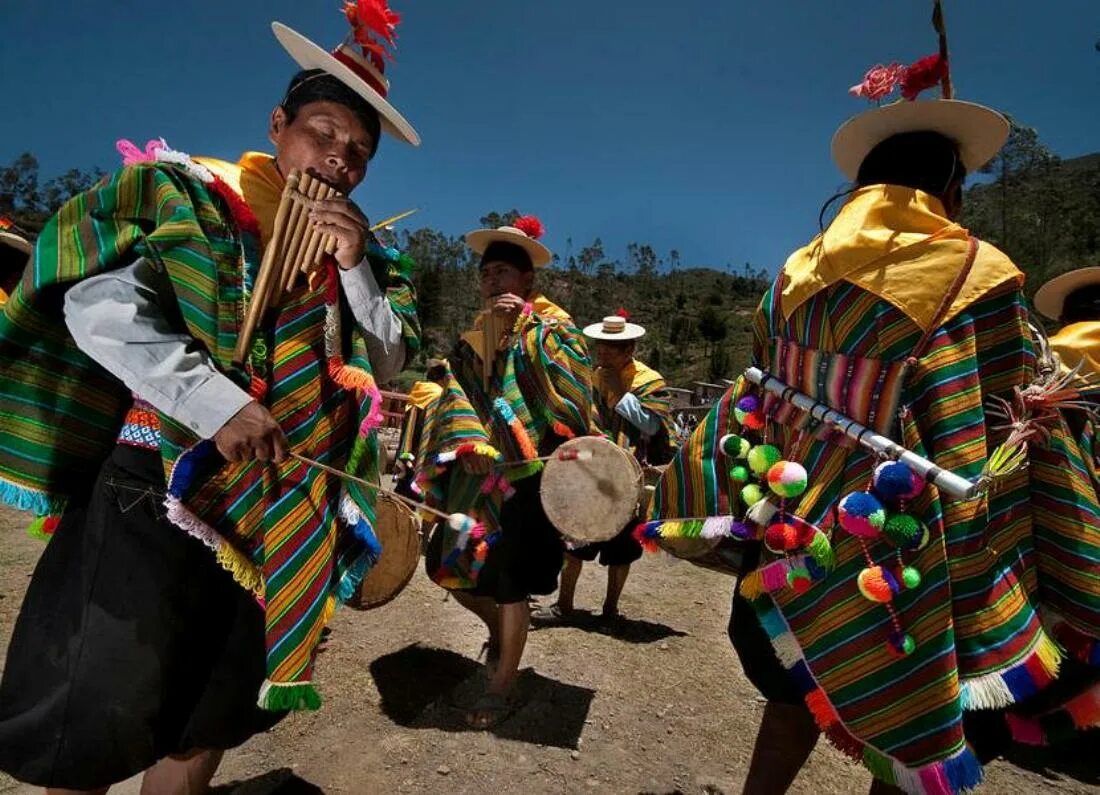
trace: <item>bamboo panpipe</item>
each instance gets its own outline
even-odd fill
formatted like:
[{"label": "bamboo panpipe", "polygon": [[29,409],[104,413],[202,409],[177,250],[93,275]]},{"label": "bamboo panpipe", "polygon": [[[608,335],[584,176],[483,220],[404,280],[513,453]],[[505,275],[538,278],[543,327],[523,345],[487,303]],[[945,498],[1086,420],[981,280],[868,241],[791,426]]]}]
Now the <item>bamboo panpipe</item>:
[{"label": "bamboo panpipe", "polygon": [[320,264],[324,255],[333,253],[337,243],[332,236],[319,233],[309,221],[309,211],[316,202],[330,199],[339,195],[332,187],[308,174],[294,171],[288,175],[276,214],[272,236],[265,250],[234,353],[233,361],[241,365],[247,358],[253,336],[268,310],[278,306],[284,294],[292,289],[299,273],[312,273]]}]

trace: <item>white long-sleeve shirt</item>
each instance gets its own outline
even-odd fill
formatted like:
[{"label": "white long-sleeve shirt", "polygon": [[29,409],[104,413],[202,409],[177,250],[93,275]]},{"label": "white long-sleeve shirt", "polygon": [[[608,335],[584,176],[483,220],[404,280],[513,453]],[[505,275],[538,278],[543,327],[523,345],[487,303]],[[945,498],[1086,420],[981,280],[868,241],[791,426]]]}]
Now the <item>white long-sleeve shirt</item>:
[{"label": "white long-sleeve shirt", "polygon": [[[189,335],[177,331],[169,324],[161,307],[173,301],[167,277],[143,258],[126,267],[90,277],[72,286],[66,293],[64,307],[65,321],[79,349],[121,380],[133,393],[204,438],[210,438],[252,398],[216,367],[207,351]],[[353,269],[339,269],[342,288],[364,338],[377,381],[387,381],[404,365],[405,349],[400,321],[393,311],[365,260]]]}]

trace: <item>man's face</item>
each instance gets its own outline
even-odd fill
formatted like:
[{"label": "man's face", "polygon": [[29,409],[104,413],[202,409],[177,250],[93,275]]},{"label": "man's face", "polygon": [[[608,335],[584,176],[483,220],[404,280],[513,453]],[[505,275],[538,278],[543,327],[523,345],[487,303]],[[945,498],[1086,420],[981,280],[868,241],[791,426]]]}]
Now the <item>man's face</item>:
[{"label": "man's face", "polygon": [[511,264],[500,261],[490,261],[481,265],[479,270],[480,280],[480,292],[483,300],[488,300],[496,296],[508,293],[524,298],[528,296],[533,284],[534,275],[532,271],[522,271]]},{"label": "man's face", "polygon": [[346,196],[364,179],[375,141],[353,112],[345,106],[335,102],[319,101],[302,105],[292,123],[288,122],[285,110],[280,106],[272,112],[269,136],[276,149],[276,160],[282,175],[297,170],[319,176]]},{"label": "man's face", "polygon": [[602,341],[598,341],[595,346],[596,362],[599,367],[615,370],[621,370],[629,364],[632,358],[634,347],[632,343],[614,343]]},{"label": "man's face", "polygon": [[1064,300],[1061,318],[1061,322],[1065,324],[1081,322],[1100,321],[1100,283],[1079,288],[1068,295]]}]

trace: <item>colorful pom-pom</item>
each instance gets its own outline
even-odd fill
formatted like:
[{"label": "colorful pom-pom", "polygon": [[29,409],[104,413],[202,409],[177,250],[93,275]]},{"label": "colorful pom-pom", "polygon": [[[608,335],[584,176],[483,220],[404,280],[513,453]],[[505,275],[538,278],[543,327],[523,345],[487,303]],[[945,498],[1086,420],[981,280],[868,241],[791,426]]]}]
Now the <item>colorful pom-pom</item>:
[{"label": "colorful pom-pom", "polygon": [[742,465],[736,465],[729,470],[729,477],[736,482],[747,482],[751,476],[751,474],[748,468]]},{"label": "colorful pom-pom", "polygon": [[787,522],[775,522],[767,527],[764,534],[764,543],[769,550],[777,554],[792,551],[798,548],[798,529],[794,524]]},{"label": "colorful pom-pom", "polygon": [[792,498],[801,495],[805,490],[807,486],[808,475],[804,467],[796,462],[786,461],[779,461],[767,470],[767,479],[770,489],[777,495],[784,498]]},{"label": "colorful pom-pom", "polygon": [[750,450],[747,456],[750,469],[758,476],[764,476],[772,466],[776,464],[781,458],[781,453],[779,449],[772,445],[758,445]]},{"label": "colorful pom-pom", "polygon": [[739,520],[734,520],[727,531],[729,536],[743,540],[751,540],[756,538],[756,532],[751,526]]},{"label": "colorful pom-pom", "polygon": [[917,544],[925,530],[923,524],[911,514],[900,513],[889,516],[882,529],[883,534],[892,545],[905,549],[911,548]]},{"label": "colorful pom-pom", "polygon": [[759,396],[751,395],[746,395],[739,399],[735,405],[735,409],[747,413],[751,413],[759,410],[761,407]]},{"label": "colorful pom-pom", "polygon": [[735,459],[744,458],[749,452],[751,448],[751,444],[744,438],[734,434],[726,434],[719,440],[719,448],[725,456]]},{"label": "colorful pom-pom", "polygon": [[742,427],[749,430],[760,430],[766,425],[766,417],[762,411],[757,411],[746,413],[735,409],[734,413],[735,418]]},{"label": "colorful pom-pom", "polygon": [[873,474],[873,488],[883,500],[908,500],[917,497],[925,486],[925,481],[906,464],[896,461],[885,461],[876,467]]},{"label": "colorful pom-pom", "polygon": [[906,566],[902,568],[900,579],[906,589],[914,589],[920,586],[922,579],[919,570],[911,566]]},{"label": "colorful pom-pom", "polygon": [[898,631],[894,631],[889,634],[887,646],[894,653],[899,656],[907,656],[915,651],[916,647],[915,639],[907,633]]},{"label": "colorful pom-pom", "polygon": [[881,532],[886,520],[885,510],[879,501],[872,495],[866,492],[851,492],[842,499],[838,507],[839,524],[848,532],[861,538],[873,538]]},{"label": "colorful pom-pom", "polygon": [[534,240],[538,240],[543,236],[545,229],[540,220],[535,216],[529,215],[517,218],[513,223],[513,227],[518,229],[530,238]]},{"label": "colorful pom-pom", "polygon": [[794,567],[788,573],[787,578],[788,584],[797,594],[802,594],[809,590],[813,583],[812,578],[808,569],[804,567]]},{"label": "colorful pom-pom", "polygon": [[476,524],[475,520],[470,516],[460,513],[452,513],[448,518],[448,524],[450,528],[460,533],[467,533],[471,531]]},{"label": "colorful pom-pom", "polygon": [[881,566],[871,566],[861,570],[857,578],[857,586],[861,594],[870,601],[878,603],[887,603],[892,601],[894,595],[899,589],[897,581],[890,571]]},{"label": "colorful pom-pom", "polygon": [[756,484],[750,483],[742,488],[740,495],[743,502],[748,506],[752,506],[759,502],[764,498],[764,494],[761,488]]}]

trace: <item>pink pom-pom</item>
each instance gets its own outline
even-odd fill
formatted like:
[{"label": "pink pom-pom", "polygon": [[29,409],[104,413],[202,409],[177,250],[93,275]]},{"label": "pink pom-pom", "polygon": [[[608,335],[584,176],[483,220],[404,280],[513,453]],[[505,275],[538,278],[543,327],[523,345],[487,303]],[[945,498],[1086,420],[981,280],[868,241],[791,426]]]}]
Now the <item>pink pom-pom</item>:
[{"label": "pink pom-pom", "polygon": [[534,240],[538,240],[543,236],[545,229],[540,220],[536,216],[531,215],[527,216],[522,216],[516,219],[512,226],[522,232],[530,238]]},{"label": "pink pom-pom", "polygon": [[881,532],[886,520],[885,510],[879,501],[872,495],[866,492],[851,492],[840,501],[838,508],[839,523],[845,530],[853,535],[864,538],[873,538]]}]

